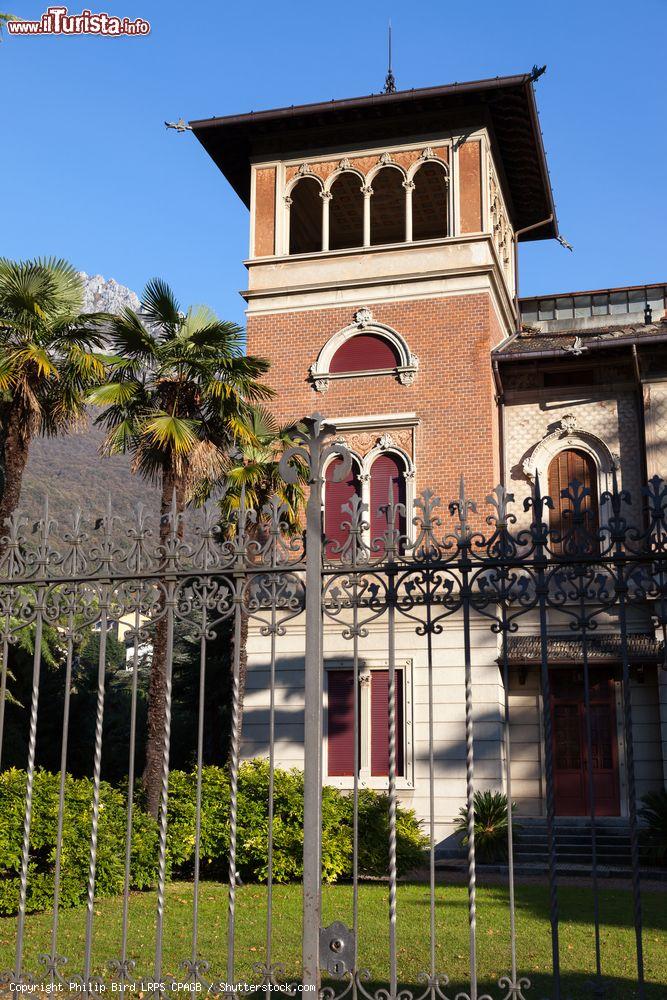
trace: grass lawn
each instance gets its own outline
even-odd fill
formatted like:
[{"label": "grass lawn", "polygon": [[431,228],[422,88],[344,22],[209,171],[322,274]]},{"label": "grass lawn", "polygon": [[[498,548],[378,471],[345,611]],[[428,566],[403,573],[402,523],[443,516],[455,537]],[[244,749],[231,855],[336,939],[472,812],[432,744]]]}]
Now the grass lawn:
[{"label": "grass lawn", "polygon": [[[590,973],[594,966],[594,940],[591,891],[585,887],[560,888],[563,1000],[590,998]],[[608,1000],[629,1000],[637,996],[631,895],[624,889],[602,889],[601,896],[603,971],[610,985]],[[550,985],[551,952],[547,889],[540,885],[517,886],[518,967],[534,984],[526,999],[542,1000],[553,995]],[[506,990],[500,992],[496,980],[509,972],[509,939],[507,893],[505,887],[491,886],[478,888],[478,938],[480,994],[488,990],[495,1000],[504,1000]],[[446,997],[469,987],[468,968],[467,892],[464,886],[438,885],[436,910],[438,968],[452,980]],[[417,983],[418,973],[428,967],[428,886],[416,883],[399,884],[397,929],[399,977],[403,984]],[[386,884],[364,884],[360,891],[360,965],[370,970],[373,983],[386,982],[388,966],[388,890]],[[248,885],[237,891],[237,980],[256,980],[251,966],[265,957],[266,887]],[[646,891],[643,898],[647,1000],[664,1000],[667,996],[667,895]],[[211,962],[210,978],[225,978],[227,890],[218,883],[204,882],[200,894],[200,955]],[[178,881],[168,886],[164,938],[165,973],[179,976],[179,961],[191,957],[192,885]],[[274,889],[274,961],[285,963],[288,974],[297,975],[300,952],[301,886],[279,886]],[[135,893],[130,904],[130,956],[137,961],[136,975],[150,977],[155,921],[155,893]],[[94,972],[105,973],[106,961],[119,956],[121,899],[98,900],[95,905]],[[81,972],[86,911],[81,908],[61,912],[58,952],[68,957],[68,972]],[[27,917],[24,969],[39,971],[38,955],[49,950],[51,915],[45,912]],[[324,922],[351,921],[351,887],[339,885],[323,888]],[[0,918],[0,969],[13,966],[16,918]]]}]

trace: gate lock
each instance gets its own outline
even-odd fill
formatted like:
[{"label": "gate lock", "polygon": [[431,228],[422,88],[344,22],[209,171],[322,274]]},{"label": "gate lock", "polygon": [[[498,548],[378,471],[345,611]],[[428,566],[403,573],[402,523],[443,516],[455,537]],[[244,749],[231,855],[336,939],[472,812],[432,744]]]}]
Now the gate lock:
[{"label": "gate lock", "polygon": [[337,921],[326,927],[320,929],[320,943],[319,947],[320,967],[326,970],[332,976],[341,977],[347,972],[352,970],[354,962],[354,932],[343,923]]}]

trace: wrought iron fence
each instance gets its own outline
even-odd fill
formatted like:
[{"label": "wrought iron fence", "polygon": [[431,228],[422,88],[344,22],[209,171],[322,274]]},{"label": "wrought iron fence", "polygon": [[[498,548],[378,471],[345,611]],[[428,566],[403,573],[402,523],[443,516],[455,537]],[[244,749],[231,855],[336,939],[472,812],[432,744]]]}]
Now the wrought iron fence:
[{"label": "wrought iron fence", "polygon": [[[300,983],[333,1000],[349,995],[377,1000],[452,1000],[446,968],[440,968],[436,916],[437,852],[436,740],[444,734],[434,715],[434,668],[444,661],[435,641],[445,628],[460,629],[463,640],[469,954],[469,984],[456,1000],[490,1000],[479,995],[474,799],[476,784],[472,619],[497,637],[502,690],[502,779],[509,803],[512,799],[512,767],[509,640],[525,624],[538,639],[543,712],[551,954],[550,997],[563,998],[555,827],[554,771],[548,640],[555,631],[580,641],[585,700],[595,936],[593,985],[604,996],[597,835],[590,704],[590,645],[600,632],[617,637],[627,766],[637,997],[645,997],[639,845],[629,644],[634,612],[648,613],[664,642],[667,625],[667,485],[655,478],[644,487],[645,523],[629,523],[630,498],[614,479],[611,491],[598,499],[606,519],[597,524],[581,484],[570,484],[565,531],[549,528],[550,498],[542,494],[539,478],[521,509],[529,519],[517,528],[513,495],[499,486],[477,507],[461,482],[459,497],[445,505],[429,490],[422,491],[409,513],[388,493],[384,535],[370,540],[366,507],[355,497],[345,508],[347,540],[325,546],[322,508],[323,468],[336,455],[339,482],[349,473],[351,456],[319,415],[280,462],[285,480],[294,480],[296,460],[308,468],[310,488],[303,534],[289,537],[278,501],[257,512],[246,508],[243,498],[233,534],[220,534],[215,505],[205,511],[192,531],[173,506],[166,538],[154,540],[141,510],[119,544],[111,508],[90,528],[76,515],[57,550],[47,502],[36,525],[17,513],[7,525],[0,552],[0,633],[2,657],[0,696],[0,753],[11,679],[10,648],[29,633],[33,651],[25,782],[13,969],[4,971],[4,984],[16,989],[42,987],[98,993],[110,975],[125,990],[148,980],[162,991],[180,992],[184,984],[222,994],[234,994],[237,896],[238,785],[242,746],[242,664],[244,627],[265,639],[268,676],[267,926],[265,955],[255,968],[259,986],[279,985],[285,972],[273,949],[276,674],[281,640],[291,632],[303,637],[304,731],[303,929]],[[322,828],[324,659],[330,628],[349,644],[354,683],[354,733],[359,733],[359,683],[363,641],[372,631],[385,633],[388,671],[388,901],[386,917],[389,961],[384,983],[373,993],[359,946],[359,740],[354,738],[351,921],[322,928]],[[423,924],[430,956],[418,989],[402,985],[398,962],[397,777],[396,635],[398,622],[408,623],[425,654],[427,698],[428,918]],[[187,626],[199,644],[200,664],[196,741],[193,914],[189,949],[178,969],[165,968],[163,942],[168,869],[167,836],[174,637]],[[233,631],[226,962],[200,952],[202,782],[207,646],[225,622]],[[105,956],[106,974],[96,956],[96,871],[101,800],[107,642],[110,626],[131,616],[130,734],[127,749],[127,808],[119,953]],[[162,748],[153,968],[137,969],[130,916],[138,683],[141,650],[154,640],[160,621],[166,634],[164,730]],[[99,629],[84,945],[80,968],[61,953],[59,939],[70,700],[76,645],[86,628]],[[56,628],[66,650],[50,940],[39,971],[24,962],[28,891],[36,848],[31,839],[38,717],[50,707],[41,703],[44,628]],[[528,1000],[530,985],[518,953],[512,814],[508,809],[508,972],[498,980],[498,1000]]]}]

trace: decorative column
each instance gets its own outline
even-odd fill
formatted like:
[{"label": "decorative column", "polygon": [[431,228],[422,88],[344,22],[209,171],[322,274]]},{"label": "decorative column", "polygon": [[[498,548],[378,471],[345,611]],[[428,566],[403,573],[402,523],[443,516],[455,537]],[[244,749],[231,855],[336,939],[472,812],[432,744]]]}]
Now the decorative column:
[{"label": "decorative column", "polygon": [[329,209],[332,196],[331,191],[324,191],[320,191],[320,196],[322,199],[322,251],[329,251]]},{"label": "decorative column", "polygon": [[412,209],[412,193],[415,187],[414,181],[408,180],[404,180],[403,185],[406,191],[405,208],[405,239],[407,242],[411,242],[413,238]]},{"label": "decorative column", "polygon": [[373,194],[373,190],[371,185],[366,185],[361,188],[364,198],[363,238],[363,245],[368,248],[371,244],[371,224],[370,199]]},{"label": "decorative column", "polygon": [[362,537],[362,542],[370,548],[372,540],[369,513],[371,509],[370,483],[371,479],[370,472],[363,472],[358,476],[361,490],[361,500],[365,507],[367,513],[363,518],[369,526],[363,530]]},{"label": "decorative column", "polygon": [[290,246],[290,223],[292,199],[289,195],[286,195],[284,199],[287,210],[285,214],[284,238],[284,245],[283,250],[284,254],[289,254]]}]

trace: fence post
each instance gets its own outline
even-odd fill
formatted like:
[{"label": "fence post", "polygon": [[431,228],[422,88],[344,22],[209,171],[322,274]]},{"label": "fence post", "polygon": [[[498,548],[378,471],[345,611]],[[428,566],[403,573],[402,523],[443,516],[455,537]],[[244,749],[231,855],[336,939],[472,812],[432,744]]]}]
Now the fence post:
[{"label": "fence post", "polygon": [[312,438],[310,489],[306,510],[306,620],[305,653],[304,762],[303,925],[303,983],[319,990],[319,931],[321,924],[321,797],[323,718],[322,708],[323,680],[322,635],[322,595],[321,576],[322,554],[322,486],[319,436]]},{"label": "fence post", "polygon": [[323,493],[323,467],[328,458],[336,455],[342,460],[334,472],[334,480],[341,481],[351,468],[351,455],[338,443],[326,444],[336,429],[316,413],[304,422],[306,430],[295,435],[297,444],[285,451],[280,462],[281,476],[288,482],[298,482],[297,471],[292,463],[294,459],[305,464],[308,470],[309,493],[306,508],[305,559],[306,563],[304,725],[304,830],[303,853],[303,923],[302,954],[303,984],[320,990],[319,954],[319,938],[321,923],[321,853],[323,702],[324,677],[323,662],[323,599],[322,595],[323,527],[322,505]]}]

